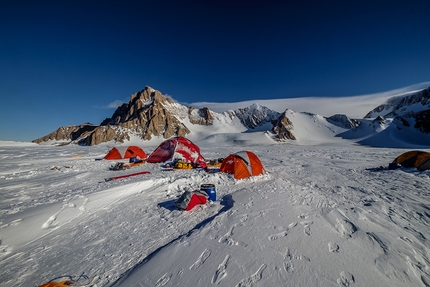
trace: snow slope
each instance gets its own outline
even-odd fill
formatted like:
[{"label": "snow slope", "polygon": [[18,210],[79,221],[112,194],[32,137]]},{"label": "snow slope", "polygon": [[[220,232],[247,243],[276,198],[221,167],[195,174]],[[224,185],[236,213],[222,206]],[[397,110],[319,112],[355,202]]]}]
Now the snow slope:
[{"label": "snow slope", "polygon": [[296,98],[274,99],[255,99],[248,101],[228,103],[204,102],[186,103],[184,104],[199,108],[207,107],[212,110],[218,112],[223,112],[227,110],[233,110],[249,106],[256,103],[267,107],[278,112],[282,112],[289,109],[299,112],[308,112],[328,117],[337,114],[344,114],[351,118],[362,118],[368,113],[376,107],[382,104],[391,98],[396,97],[406,96],[427,88],[430,86],[430,82],[423,82],[417,84],[389,91],[379,93],[364,95],[337,97],[310,97]]},{"label": "snow slope", "polygon": [[[260,158],[267,171],[265,175],[239,181],[224,173],[208,173],[202,170],[169,171],[156,164],[147,164],[124,171],[109,171],[112,162],[100,160],[110,148],[108,144],[91,147],[71,146],[42,146],[25,143],[0,142],[0,286],[36,286],[56,278],[69,275],[76,279],[84,272],[78,283],[87,286],[370,286],[430,286],[430,195],[429,190],[430,172],[407,169],[374,171],[368,168],[385,166],[409,147],[405,144],[404,149],[365,147],[339,137],[329,136],[337,126],[322,121],[320,125],[304,125],[300,132],[304,139],[313,134],[312,141],[276,143],[264,132],[233,134],[218,134],[196,141],[206,159],[225,157],[230,153],[245,149],[255,152]],[[215,183],[218,201],[198,207],[189,212],[178,211],[173,206],[174,202],[184,191],[197,189],[204,183]],[[106,177],[149,170],[150,174],[106,182]],[[320,121],[320,117],[305,113],[295,113],[303,121]],[[145,150],[148,154],[156,148],[146,143]]]}]

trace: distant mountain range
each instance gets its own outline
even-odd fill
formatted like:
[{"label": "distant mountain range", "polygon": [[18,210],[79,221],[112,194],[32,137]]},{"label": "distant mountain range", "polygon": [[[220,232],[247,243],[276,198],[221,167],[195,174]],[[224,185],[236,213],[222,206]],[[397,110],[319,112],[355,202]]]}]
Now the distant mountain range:
[{"label": "distant mountain range", "polygon": [[129,102],[118,107],[110,118],[106,118],[99,126],[88,123],[61,127],[55,131],[43,137],[32,141],[40,144],[66,144],[95,145],[106,142],[123,143],[138,139],[147,142],[158,141],[175,136],[191,137],[195,139],[201,139],[218,134],[234,134],[258,132],[255,136],[263,136],[277,143],[287,142],[300,144],[316,141],[331,141],[331,138],[341,138],[351,140],[364,145],[393,147],[401,147],[405,145],[430,146],[430,87],[426,89],[410,94],[391,98],[385,103],[374,108],[363,119],[352,119],[343,114],[338,114],[327,117],[315,114],[303,112],[296,112],[288,109],[281,113],[257,104],[242,108],[218,113],[206,108],[198,109],[180,104],[158,91],[147,86],[142,91],[132,94]]}]

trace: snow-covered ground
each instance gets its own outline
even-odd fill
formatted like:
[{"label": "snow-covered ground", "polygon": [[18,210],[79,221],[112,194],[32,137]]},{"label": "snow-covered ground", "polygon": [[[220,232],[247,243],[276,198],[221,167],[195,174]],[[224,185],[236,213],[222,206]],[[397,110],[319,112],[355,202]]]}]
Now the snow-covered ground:
[{"label": "snow-covered ground", "polygon": [[[378,286],[430,286],[430,171],[421,172],[411,169],[373,171],[368,169],[386,165],[407,149],[372,148],[355,144],[339,138],[329,143],[322,142],[303,145],[274,143],[261,132],[236,135],[221,134],[197,141],[206,160],[219,158],[244,149],[252,151],[258,155],[267,171],[266,175],[238,181],[224,173],[208,173],[202,170],[166,171],[157,164],[147,164],[124,171],[109,171],[112,161],[100,160],[109,150],[108,144],[91,147],[73,146],[41,146],[28,143],[0,142],[0,286],[36,286],[61,276],[72,276],[75,280],[83,273],[79,283],[88,286]],[[184,212],[173,209],[173,203],[186,190],[194,190],[207,183],[215,184],[218,201]],[[106,177],[149,170],[149,174],[106,182]],[[147,146],[143,149],[149,154],[156,146]]]}]

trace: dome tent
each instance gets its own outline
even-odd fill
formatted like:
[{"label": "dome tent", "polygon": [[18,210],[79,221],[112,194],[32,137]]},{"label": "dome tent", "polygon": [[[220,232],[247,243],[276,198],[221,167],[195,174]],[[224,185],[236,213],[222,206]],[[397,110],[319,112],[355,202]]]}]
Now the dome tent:
[{"label": "dome tent", "polygon": [[200,153],[200,148],[189,140],[183,137],[174,137],[163,142],[150,154],[147,160],[148,163],[163,163],[169,161],[175,160],[177,159],[187,163],[198,163],[202,168],[206,168],[206,163],[204,158]]},{"label": "dome tent", "polygon": [[397,157],[390,165],[390,167],[393,167],[399,165],[406,168],[417,168],[417,169],[422,171],[426,170],[430,170],[430,152],[420,151],[416,150],[412,150],[414,151],[409,151],[402,154]]},{"label": "dome tent", "polygon": [[112,160],[125,159],[133,157],[141,157],[139,158],[144,159],[148,156],[146,154],[140,147],[136,146],[118,146],[120,147],[115,147],[110,150],[105,156],[104,159],[108,160]]},{"label": "dome tent", "polygon": [[250,151],[242,151],[232,154],[231,154],[224,159],[222,163],[220,168],[220,172],[228,173],[233,174],[235,179],[241,179],[259,175],[264,174],[265,170],[260,160],[257,155]]}]

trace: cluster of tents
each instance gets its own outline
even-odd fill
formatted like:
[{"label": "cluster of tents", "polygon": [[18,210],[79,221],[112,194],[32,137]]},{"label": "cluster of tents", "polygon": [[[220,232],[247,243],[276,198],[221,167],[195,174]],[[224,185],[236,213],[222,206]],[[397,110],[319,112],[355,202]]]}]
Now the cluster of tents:
[{"label": "cluster of tents", "polygon": [[[104,159],[109,160],[113,160],[130,159],[130,162],[137,158],[148,163],[160,163],[166,166],[172,164],[175,166],[181,166],[181,169],[200,168],[208,170],[209,165],[212,165],[212,161],[207,162],[201,154],[199,147],[188,139],[183,137],[174,137],[163,142],[148,156],[139,146],[126,146],[114,147],[105,155]],[[242,179],[254,176],[262,175],[266,172],[260,160],[256,154],[250,151],[240,151],[229,155],[221,160],[219,167],[219,172],[230,174],[236,179]],[[214,201],[215,187],[207,189],[202,186],[201,190],[185,191],[180,198],[176,200],[175,205],[178,209],[187,211],[192,209],[197,205],[205,204],[209,200]],[[106,181],[137,175],[142,173],[133,173],[135,174],[124,175],[106,179]],[[220,160],[221,159],[217,159],[217,164]]]},{"label": "cluster of tents", "polygon": [[[174,137],[163,142],[148,156],[139,146],[126,146],[114,147],[105,155],[104,159],[109,160],[116,160],[134,158],[142,159],[148,163],[162,163],[171,162],[178,160],[185,166],[191,165],[205,169],[209,166],[201,154],[199,147],[188,139],[184,137]],[[233,175],[235,179],[241,179],[264,174],[265,170],[260,160],[256,154],[250,151],[241,151],[236,153],[232,153],[222,160],[219,171]]]},{"label": "cluster of tents", "polygon": [[[178,159],[185,166],[199,167],[206,169],[208,164],[200,152],[200,148],[185,137],[174,137],[163,142],[148,156],[143,149],[137,146],[121,146],[112,148],[103,159],[112,160],[116,160],[134,158],[150,163],[160,163],[171,162]],[[257,155],[250,151],[240,151],[229,155],[223,159],[219,169],[220,172],[228,173],[233,175],[235,179],[241,179],[264,174],[265,170],[260,160]],[[395,158],[393,162],[389,164],[388,169],[394,169],[400,167],[411,168],[415,168],[421,171],[430,170],[430,152],[416,150],[412,150],[404,153]]]},{"label": "cluster of tents", "polygon": [[[200,148],[188,139],[183,137],[174,137],[163,142],[148,156],[139,146],[115,147],[108,152],[104,158],[108,160],[133,159],[149,163],[161,163],[163,164],[177,162],[186,169],[193,168],[202,168],[207,170],[212,161],[206,161],[200,152]],[[221,160],[219,167],[219,172],[231,174],[236,179],[242,179],[265,174],[265,170],[258,156],[253,152],[244,150],[229,155]],[[416,150],[403,153],[396,158],[393,162],[389,164],[388,169],[394,169],[400,167],[411,168],[415,168],[419,170],[430,170],[430,153]],[[205,204],[209,198],[209,194],[203,190],[197,190],[193,191],[187,191],[179,198],[175,204],[178,209],[189,210],[195,206],[201,204]],[[108,180],[142,174],[143,172],[115,177]],[[379,167],[378,170],[386,168]]]}]

